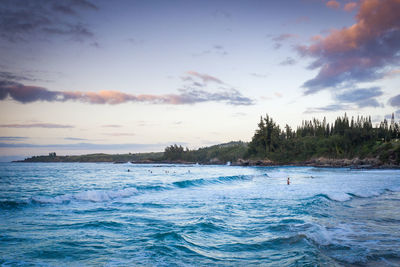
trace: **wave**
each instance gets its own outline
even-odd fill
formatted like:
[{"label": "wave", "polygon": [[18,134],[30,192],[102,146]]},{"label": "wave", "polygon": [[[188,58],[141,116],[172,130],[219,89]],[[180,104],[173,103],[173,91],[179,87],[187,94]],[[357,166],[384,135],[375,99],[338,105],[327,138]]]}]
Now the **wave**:
[{"label": "wave", "polygon": [[92,190],[71,194],[67,194],[54,197],[40,196],[32,197],[32,201],[34,202],[46,204],[55,204],[68,203],[73,200],[84,201],[99,202],[103,202],[108,201],[119,198],[128,197],[132,196],[138,193],[138,189],[134,188],[128,188],[117,190]]},{"label": "wave", "polygon": [[292,246],[302,242],[306,239],[307,235],[299,233],[294,235],[281,237],[272,238],[270,239],[257,242],[246,243],[242,242],[237,242],[219,245],[215,247],[218,250],[224,252],[229,252],[252,251],[261,251],[268,250],[272,248],[278,249],[283,247]]},{"label": "wave", "polygon": [[81,222],[69,224],[64,224],[58,225],[63,228],[82,229],[100,228],[109,229],[119,229],[125,226],[124,225],[124,224],[119,222],[111,221],[90,221],[86,222]]},{"label": "wave", "polygon": [[205,179],[199,178],[201,179],[195,179],[179,181],[173,183],[173,185],[180,188],[184,188],[200,186],[206,185],[219,184],[224,184],[230,182],[241,181],[250,180],[255,176],[251,175],[238,175],[234,176],[221,176],[216,178],[210,179]]},{"label": "wave", "polygon": [[[35,203],[48,204],[57,204],[68,203],[72,201],[106,202],[121,198],[130,197],[144,192],[170,190],[176,188],[183,188],[194,187],[212,184],[220,184],[235,181],[248,180],[252,178],[252,176],[240,175],[238,176],[226,176],[210,179],[199,179],[178,181],[166,186],[160,185],[147,185],[139,186],[117,190],[89,190],[81,192],[61,195],[52,197],[50,196],[35,196],[31,198],[31,201]],[[13,205],[16,203],[5,203],[4,206],[9,205]]]},{"label": "wave", "polygon": [[357,198],[372,198],[377,197],[389,192],[395,193],[400,192],[400,187],[394,187],[390,188],[384,188],[380,190],[368,190],[357,192],[341,192],[337,191],[333,192],[325,192],[319,193],[313,196],[305,198],[304,200],[312,200],[316,198],[325,198],[326,200],[338,202],[344,202]]}]

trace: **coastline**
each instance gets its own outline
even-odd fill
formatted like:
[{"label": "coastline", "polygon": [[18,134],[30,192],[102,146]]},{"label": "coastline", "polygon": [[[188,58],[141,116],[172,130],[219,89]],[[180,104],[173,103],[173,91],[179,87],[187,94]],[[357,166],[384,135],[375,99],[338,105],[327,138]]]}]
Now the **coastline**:
[{"label": "coastline", "polygon": [[[349,159],[346,158],[340,159],[320,157],[304,161],[288,162],[280,163],[282,162],[276,162],[266,159],[239,159],[233,162],[229,162],[228,165],[233,166],[249,166],[272,167],[290,166],[305,167],[332,168],[370,169],[400,169],[400,165],[392,164],[387,164],[376,158],[369,158],[361,159],[357,158]],[[46,160],[30,160],[30,158],[24,160],[12,161],[14,163],[101,163],[124,164],[128,163],[135,164],[182,164],[191,165],[195,164],[206,165],[227,165],[227,162],[223,162],[217,159],[210,160],[209,162],[192,162],[180,160],[148,160],[150,159],[133,161],[114,161],[110,160],[100,161],[85,161],[79,160],[75,161],[65,160],[61,157],[57,157],[53,159],[45,156]]]}]

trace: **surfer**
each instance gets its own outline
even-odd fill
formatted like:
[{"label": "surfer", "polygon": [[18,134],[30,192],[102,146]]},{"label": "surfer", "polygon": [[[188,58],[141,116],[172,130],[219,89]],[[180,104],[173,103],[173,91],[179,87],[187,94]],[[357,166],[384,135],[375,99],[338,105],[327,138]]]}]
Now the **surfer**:
[{"label": "surfer", "polygon": [[290,185],[290,178],[288,176],[287,181],[287,185]]}]

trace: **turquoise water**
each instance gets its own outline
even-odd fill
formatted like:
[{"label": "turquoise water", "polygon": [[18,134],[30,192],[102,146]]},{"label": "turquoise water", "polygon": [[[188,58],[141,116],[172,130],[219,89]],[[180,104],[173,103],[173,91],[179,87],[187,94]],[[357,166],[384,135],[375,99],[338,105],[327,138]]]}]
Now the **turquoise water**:
[{"label": "turquoise water", "polygon": [[[9,266],[231,266],[255,265],[278,266],[400,266],[400,170],[359,170],[299,167],[253,167],[169,165],[98,164],[82,163],[0,163],[0,265]],[[292,185],[286,185],[287,176],[291,177]]]}]

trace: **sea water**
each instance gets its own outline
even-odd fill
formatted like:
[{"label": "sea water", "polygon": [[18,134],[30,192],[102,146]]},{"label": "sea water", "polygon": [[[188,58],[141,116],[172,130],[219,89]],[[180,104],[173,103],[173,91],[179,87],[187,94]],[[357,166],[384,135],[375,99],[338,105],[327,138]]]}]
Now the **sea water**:
[{"label": "sea water", "polygon": [[[265,266],[400,266],[400,170],[361,170],[302,167],[249,167],[182,165],[146,165],[97,163],[0,163],[0,265],[5,266],[228,266],[260,265]],[[285,184],[288,176],[292,184]]]}]

